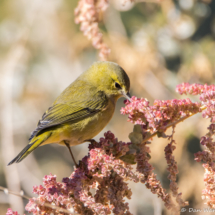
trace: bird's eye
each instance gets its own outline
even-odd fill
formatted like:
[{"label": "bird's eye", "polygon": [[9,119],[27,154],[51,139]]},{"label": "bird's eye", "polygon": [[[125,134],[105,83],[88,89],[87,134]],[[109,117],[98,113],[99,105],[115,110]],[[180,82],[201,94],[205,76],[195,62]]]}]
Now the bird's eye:
[{"label": "bird's eye", "polygon": [[115,82],[115,87],[119,89],[121,89],[121,87],[119,83]]}]

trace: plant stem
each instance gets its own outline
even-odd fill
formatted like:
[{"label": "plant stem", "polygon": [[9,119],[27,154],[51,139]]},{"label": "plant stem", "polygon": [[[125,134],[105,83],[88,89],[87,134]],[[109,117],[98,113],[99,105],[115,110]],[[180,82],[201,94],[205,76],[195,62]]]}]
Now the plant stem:
[{"label": "plant stem", "polygon": [[[197,113],[193,113],[187,116],[185,116],[176,121],[171,123],[166,126],[164,130],[166,130],[171,127],[174,126],[188,118],[198,113],[200,112],[197,112]],[[143,139],[142,143],[144,143],[152,138],[158,134],[158,131],[155,132],[149,136],[144,139]],[[199,108],[202,110],[202,111],[206,109],[206,106],[203,106]]]},{"label": "plant stem", "polygon": [[[63,212],[67,214],[73,214],[72,212],[66,209],[59,207],[58,206],[47,203],[41,203],[37,200],[33,198],[31,198],[21,193],[15,192],[7,189],[7,188],[0,186],[0,190],[2,190],[5,194],[9,194],[23,198],[28,200],[32,199],[35,203],[43,206],[50,207],[48,208],[59,210],[59,212]],[[77,213],[75,214],[77,215]]]}]

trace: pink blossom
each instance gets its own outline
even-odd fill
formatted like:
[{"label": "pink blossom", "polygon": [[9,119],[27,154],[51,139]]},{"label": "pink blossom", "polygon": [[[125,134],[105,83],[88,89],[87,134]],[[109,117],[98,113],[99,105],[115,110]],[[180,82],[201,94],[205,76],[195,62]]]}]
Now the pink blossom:
[{"label": "pink blossom", "polygon": [[103,36],[99,29],[98,24],[101,13],[107,9],[108,5],[108,0],[98,0],[100,1],[92,0],[79,0],[78,6],[75,10],[75,21],[77,24],[81,24],[80,29],[82,32],[83,30],[84,35],[88,37],[89,40],[92,40],[92,43],[95,48],[100,50],[99,55],[102,61],[103,60],[107,60],[107,58],[110,52],[110,50],[107,45],[103,42]]},{"label": "pink blossom", "polygon": [[148,101],[147,100],[143,98],[139,99],[133,96],[130,103],[128,101],[126,107],[121,109],[121,113],[129,115],[128,117],[130,122],[135,123],[133,124],[147,125],[147,129],[148,129],[152,132],[159,131],[161,132],[166,130],[165,126],[166,126],[171,122],[178,121],[181,117],[188,116],[192,113],[196,113],[201,112],[200,108],[201,104],[196,102],[194,103],[190,101],[190,99],[177,100],[177,99],[163,101],[159,100],[155,100],[153,106],[150,106]]},{"label": "pink blossom", "polygon": [[137,171],[141,173],[139,177],[140,177],[140,181],[145,184],[147,188],[151,190],[151,192],[155,194],[162,199],[167,209],[169,209],[179,211],[179,210],[172,200],[170,194],[166,193],[166,191],[162,186],[160,182],[156,177],[156,175],[152,172],[154,168],[153,168],[151,164],[148,163],[149,158],[150,159],[147,155],[148,152],[150,151],[148,146],[144,145],[141,145],[140,151],[137,156]]},{"label": "pink blossom", "polygon": [[215,186],[214,188],[215,180],[215,162],[214,164],[215,156],[215,141],[214,143],[212,137],[215,133],[215,124],[211,124],[208,128],[209,132],[204,136],[201,139],[201,143],[205,148],[205,150],[201,152],[197,152],[195,155],[195,160],[198,162],[202,161],[206,163],[203,164],[203,166],[205,170],[204,178],[205,188],[202,192],[202,198],[207,200],[207,205],[211,207],[211,208],[215,208]]},{"label": "pink blossom", "polygon": [[[57,182],[55,174],[46,175],[43,180],[43,185],[33,187],[33,192],[39,197],[31,199],[26,207],[26,210],[34,214],[41,213],[53,213],[64,214],[59,209],[47,207],[47,203],[51,205],[55,205],[61,208],[69,210],[72,209],[78,213],[83,214],[111,214],[112,211],[115,214],[130,214],[128,204],[124,202],[124,198],[131,198],[131,192],[125,180],[132,180],[136,182],[138,181],[138,176],[133,173],[131,165],[125,163],[121,160],[115,158],[125,155],[129,148],[130,143],[125,143],[117,140],[111,132],[106,132],[104,138],[101,138],[99,143],[95,142],[89,145],[90,150],[89,155],[83,158],[78,168],[72,173],[70,177],[64,178],[61,182]],[[91,193],[90,189],[95,189],[95,196]]]},{"label": "pink blossom", "polygon": [[177,163],[175,160],[174,155],[173,157],[173,152],[176,148],[176,143],[174,139],[173,138],[173,134],[175,133],[174,126],[173,129],[172,136],[171,134],[168,138],[171,140],[169,144],[165,147],[164,152],[165,150],[165,157],[167,162],[168,168],[167,166],[167,170],[169,173],[168,178],[170,181],[170,189],[172,192],[174,198],[175,196],[177,202],[179,206],[178,210],[181,208],[179,207],[184,207],[188,205],[188,202],[183,201],[181,197],[182,194],[180,193],[178,193],[178,186],[176,182],[176,175],[178,174],[178,170]]},{"label": "pink blossom", "polygon": [[193,84],[185,83],[181,83],[183,84],[179,84],[176,88],[176,91],[182,95],[183,94],[198,95],[202,95],[200,94],[206,93],[210,91],[215,91],[215,85],[211,85],[203,84],[205,85],[197,84]]},{"label": "pink blossom", "polygon": [[13,212],[11,208],[8,208],[6,215],[19,215],[18,212],[14,211]]},{"label": "pink blossom", "polygon": [[184,83],[177,86],[176,91],[180,93],[181,94],[187,94],[196,95],[200,95],[199,100],[200,98],[201,104],[205,106],[205,110],[202,113],[203,118],[210,118],[211,120],[211,122],[215,122],[215,85],[206,85],[208,84],[203,85],[199,84],[194,84]]}]

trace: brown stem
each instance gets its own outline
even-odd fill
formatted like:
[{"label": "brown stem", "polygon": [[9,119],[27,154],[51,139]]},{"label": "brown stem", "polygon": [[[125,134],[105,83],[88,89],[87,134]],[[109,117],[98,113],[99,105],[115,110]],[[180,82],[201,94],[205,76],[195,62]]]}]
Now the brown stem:
[{"label": "brown stem", "polygon": [[[193,113],[187,116],[185,116],[176,121],[171,123],[166,126],[164,130],[166,130],[171,127],[174,126],[188,118],[198,113],[200,112],[197,112],[197,113]],[[158,131],[155,132],[149,136],[147,138],[143,139],[142,143],[146,142],[158,134]],[[200,107],[201,110],[205,110],[206,108],[206,106],[204,106]]]},{"label": "brown stem", "polygon": [[[58,210],[67,214],[72,214],[72,212],[70,212],[70,211],[60,207],[47,203],[41,203],[37,200],[35,199],[31,199],[37,204],[42,205],[48,207],[52,209],[54,209]],[[7,188],[0,186],[0,190],[4,191],[5,194],[12,194],[12,195],[20,197],[25,199],[30,200],[31,198],[26,195],[16,192],[9,190]]]}]

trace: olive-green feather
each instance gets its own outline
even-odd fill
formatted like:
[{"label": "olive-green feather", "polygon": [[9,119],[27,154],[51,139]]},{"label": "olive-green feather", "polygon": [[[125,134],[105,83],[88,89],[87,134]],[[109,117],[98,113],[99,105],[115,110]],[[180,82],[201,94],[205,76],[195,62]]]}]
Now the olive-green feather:
[{"label": "olive-green feather", "polygon": [[71,123],[89,117],[105,108],[108,102],[107,98],[103,92],[99,91],[95,95],[94,97],[88,97],[87,101],[82,101],[66,103],[57,103],[50,107],[45,113],[42,118],[38,123],[37,128],[33,131],[29,140],[30,142],[8,165],[15,163],[13,162],[19,163],[29,154],[35,149],[39,146],[51,136],[51,132],[42,132],[48,128],[58,126],[64,123],[71,122]]},{"label": "olive-green feather", "polygon": [[46,140],[51,136],[51,132],[47,132],[45,133],[38,138],[34,138],[33,141],[31,141],[17,156],[7,165],[10,165],[16,162],[17,163],[21,162],[24,158],[39,146]]},{"label": "olive-green feather", "polygon": [[64,123],[69,123],[67,122],[73,123],[75,122],[91,116],[99,112],[103,109],[105,108],[108,103],[108,99],[107,98],[103,92],[99,91],[92,97],[88,97],[88,99],[85,98],[85,102],[80,100],[75,102],[75,101],[64,103],[57,103],[50,107],[43,116],[41,120],[38,123],[37,128],[33,131],[31,136],[29,140],[31,141],[33,137],[34,137],[43,130],[51,127],[60,125]]}]

